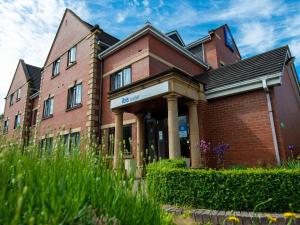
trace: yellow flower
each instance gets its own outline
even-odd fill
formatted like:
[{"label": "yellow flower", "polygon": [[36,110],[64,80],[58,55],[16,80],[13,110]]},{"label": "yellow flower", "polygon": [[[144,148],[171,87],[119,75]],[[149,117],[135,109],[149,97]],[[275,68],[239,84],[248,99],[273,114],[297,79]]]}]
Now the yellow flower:
[{"label": "yellow flower", "polygon": [[287,219],[296,219],[300,217],[295,213],[291,212],[286,212],[282,215]]},{"label": "yellow flower", "polygon": [[267,218],[271,224],[272,223],[275,222],[273,223],[277,222],[277,218],[274,217],[270,215],[267,215]]},{"label": "yellow flower", "polygon": [[233,216],[230,216],[226,218],[227,221],[235,223],[239,223],[240,221],[237,217]]}]

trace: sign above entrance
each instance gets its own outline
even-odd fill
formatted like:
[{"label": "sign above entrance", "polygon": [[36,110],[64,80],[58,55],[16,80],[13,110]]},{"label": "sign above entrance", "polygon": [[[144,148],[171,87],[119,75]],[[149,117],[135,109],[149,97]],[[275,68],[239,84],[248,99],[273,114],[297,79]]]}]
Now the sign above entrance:
[{"label": "sign above entrance", "polygon": [[156,96],[166,93],[169,91],[169,86],[168,81],[146,88],[139,91],[134,92],[115,99],[111,100],[111,109],[112,109],[130,104],[136,102],[150,98]]}]

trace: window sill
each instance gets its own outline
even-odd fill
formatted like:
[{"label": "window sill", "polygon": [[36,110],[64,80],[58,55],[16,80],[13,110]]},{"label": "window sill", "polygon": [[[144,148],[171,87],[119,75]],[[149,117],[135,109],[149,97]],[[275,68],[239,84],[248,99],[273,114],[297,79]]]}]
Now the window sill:
[{"label": "window sill", "polygon": [[76,60],[75,62],[74,62],[66,67],[66,71],[67,70],[77,64]]},{"label": "window sill", "polygon": [[53,118],[53,114],[46,117],[43,117],[42,120],[46,120],[52,118]]},{"label": "window sill", "polygon": [[51,80],[55,78],[61,74],[59,73],[55,75],[53,75],[51,76]]},{"label": "window sill", "polygon": [[79,104],[71,108],[67,108],[66,111],[67,112],[77,109],[82,107],[82,104]]}]

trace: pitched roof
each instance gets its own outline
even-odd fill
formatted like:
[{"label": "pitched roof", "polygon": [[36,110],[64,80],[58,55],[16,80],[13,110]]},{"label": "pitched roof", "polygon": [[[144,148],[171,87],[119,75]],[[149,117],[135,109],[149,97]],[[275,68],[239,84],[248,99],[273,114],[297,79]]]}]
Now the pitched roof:
[{"label": "pitched roof", "polygon": [[182,46],[185,46],[185,44],[177,30],[176,30],[166,33],[166,37],[167,36],[172,39],[176,42]]},{"label": "pitched roof", "polygon": [[36,92],[40,89],[41,73],[41,68],[31,65],[27,64],[26,64],[25,64],[27,68],[27,69],[30,79],[32,86],[33,89],[35,89],[32,93],[32,94]]},{"label": "pitched roof", "polygon": [[247,80],[282,72],[288,51],[288,46],[284,46],[246,59],[245,59],[233,64],[222,67],[218,69],[209,71],[195,76],[196,79],[206,84],[206,90],[210,90],[213,89]]}]

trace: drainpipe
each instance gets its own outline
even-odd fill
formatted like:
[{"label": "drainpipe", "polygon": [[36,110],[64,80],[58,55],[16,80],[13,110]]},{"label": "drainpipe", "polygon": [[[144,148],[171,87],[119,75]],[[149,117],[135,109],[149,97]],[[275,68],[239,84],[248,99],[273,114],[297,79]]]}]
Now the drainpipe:
[{"label": "drainpipe", "polygon": [[277,163],[279,165],[281,161],[280,158],[278,144],[275,128],[275,126],[273,114],[272,105],[270,96],[269,92],[269,88],[268,88],[266,79],[265,79],[263,80],[262,81],[262,85],[264,90],[265,90],[267,101],[269,117],[271,126],[272,134],[273,141],[275,154]]}]

